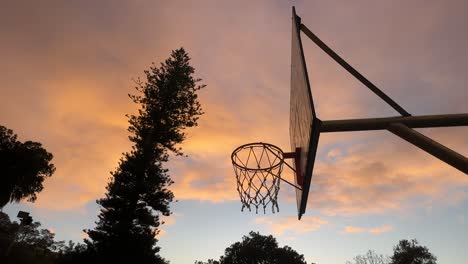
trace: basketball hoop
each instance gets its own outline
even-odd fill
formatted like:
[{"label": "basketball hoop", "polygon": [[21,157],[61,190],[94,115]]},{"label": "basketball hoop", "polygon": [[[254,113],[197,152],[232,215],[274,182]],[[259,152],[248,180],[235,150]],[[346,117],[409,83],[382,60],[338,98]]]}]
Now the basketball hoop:
[{"label": "basketball hoop", "polygon": [[[385,130],[389,131],[468,175],[468,158],[422,134],[413,129],[419,128],[468,126],[468,113],[436,115],[413,116],[382,91],[335,52],[307,27],[301,22],[301,18],[297,15],[294,7],[292,7],[291,71],[290,88],[290,112],[289,131],[291,152],[285,154],[279,147],[266,143],[252,143],[241,146],[234,150],[231,156],[237,182],[237,188],[242,204],[242,209],[247,208],[251,211],[254,206],[257,213],[259,207],[263,207],[264,213],[270,205],[274,214],[279,211],[277,197],[280,187],[281,180],[296,188],[296,197],[299,221],[306,210],[320,136],[322,133]],[[318,117],[315,110],[301,35],[305,35],[330,57],[376,95],[398,112],[400,116],[338,120],[323,120]],[[280,177],[285,164],[294,171],[294,184]],[[284,160],[289,158],[294,159],[294,169]]]},{"label": "basketball hoop", "polygon": [[241,212],[246,208],[251,212],[254,206],[257,214],[259,207],[263,208],[264,213],[266,213],[266,208],[271,205],[272,213],[279,212],[277,197],[280,187],[280,180],[300,189],[301,188],[281,178],[281,174],[283,170],[283,165],[285,164],[294,171],[295,171],[289,164],[284,161],[285,158],[294,158],[295,153],[284,153],[279,147],[266,143],[258,142],[243,145],[235,149],[232,154],[231,158],[236,176],[237,183],[237,187],[242,205]]}]

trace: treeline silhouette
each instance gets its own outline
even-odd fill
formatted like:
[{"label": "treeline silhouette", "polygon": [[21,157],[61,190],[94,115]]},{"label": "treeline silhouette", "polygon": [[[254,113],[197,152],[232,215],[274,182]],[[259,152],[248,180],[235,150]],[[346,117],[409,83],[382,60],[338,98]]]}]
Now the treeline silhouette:
[{"label": "treeline silhouette", "polygon": [[416,239],[408,240],[403,238],[393,249],[393,255],[389,256],[383,256],[385,255],[374,253],[376,251],[370,250],[365,254],[354,257],[353,261],[347,261],[346,264],[436,264],[437,260],[436,256],[429,252],[428,248],[419,244],[419,243]]},{"label": "treeline silhouette", "polygon": [[[303,255],[298,253],[289,246],[279,247],[276,239],[271,235],[262,235],[257,232],[251,231],[248,235],[243,237],[242,241],[234,243],[225,249],[224,255],[220,256],[219,260],[209,259],[206,261],[195,261],[195,264],[255,264],[259,263],[268,264],[281,264],[285,263],[298,264],[307,264]],[[394,251],[392,256],[385,256],[381,254],[377,254],[374,250],[370,250],[365,254],[354,257],[353,261],[347,261],[346,264],[437,264],[437,258],[429,251],[427,247],[420,245],[416,239],[409,240],[403,239],[394,247]]]},{"label": "treeline silhouette", "polygon": [[36,221],[29,223],[19,223],[15,221],[11,221],[8,215],[0,211],[0,263],[41,263],[58,263],[65,255],[79,250],[79,246],[71,241],[69,241],[67,245],[64,241],[54,241],[55,234],[49,230],[40,228],[41,224]]}]

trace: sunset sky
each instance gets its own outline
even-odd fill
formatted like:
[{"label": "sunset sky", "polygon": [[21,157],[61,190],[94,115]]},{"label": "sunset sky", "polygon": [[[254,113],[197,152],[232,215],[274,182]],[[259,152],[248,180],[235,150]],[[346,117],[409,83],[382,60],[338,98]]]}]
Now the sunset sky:
[{"label": "sunset sky", "polygon": [[[126,95],[135,92],[133,79],[140,78],[153,61],[158,64],[167,58],[172,50],[183,46],[190,55],[196,74],[208,86],[199,93],[204,113],[198,127],[188,130],[188,138],[182,146],[188,158],[171,158],[167,166],[175,183],[171,187],[178,201],[172,204],[173,215],[165,219],[159,243],[162,256],[175,264],[182,264],[222,256],[225,248],[252,230],[274,235],[281,245],[288,245],[305,256],[308,263],[341,264],[370,249],[388,255],[400,239],[416,238],[445,264],[465,264],[468,258],[468,176],[402,140],[389,132],[329,133],[321,136],[307,210],[302,220],[298,222],[294,189],[283,183],[279,196],[280,213],[257,214],[241,211],[229,154],[239,145],[257,141],[270,142],[289,152],[289,102],[291,27],[291,8],[294,4],[302,22],[345,59],[413,115],[459,113],[468,113],[468,2],[463,0],[433,0],[241,1],[177,1],[64,0],[28,1],[2,1],[0,9],[0,124],[14,130],[21,140],[38,141],[54,155],[55,174],[45,182],[36,202],[7,205],[4,209],[14,219],[19,209],[27,211],[46,228],[56,232],[56,239],[80,241],[85,237],[82,229],[94,227],[99,208],[94,200],[104,196],[106,184],[122,153],[129,150],[126,114],[134,114],[137,108]],[[330,59],[303,35],[304,48],[317,114],[321,120],[394,116],[398,114]],[[468,127],[417,130],[468,157]],[[284,177],[292,180],[292,174],[285,169]]]}]

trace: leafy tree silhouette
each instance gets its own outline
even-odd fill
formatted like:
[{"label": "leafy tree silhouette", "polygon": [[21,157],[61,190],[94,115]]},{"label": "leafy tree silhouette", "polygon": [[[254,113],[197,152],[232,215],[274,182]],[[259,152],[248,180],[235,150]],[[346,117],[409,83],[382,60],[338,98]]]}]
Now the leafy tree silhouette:
[{"label": "leafy tree silhouette", "polygon": [[52,263],[57,259],[59,251],[65,246],[64,241],[55,241],[54,238],[55,234],[47,229],[40,229],[41,224],[37,221],[27,225],[23,225],[13,221],[11,221],[7,214],[0,212],[0,263],[15,263],[19,264],[24,263]]},{"label": "leafy tree silhouette", "polygon": [[136,89],[139,95],[129,95],[132,100],[140,106],[138,114],[129,116],[129,139],[133,142],[132,151],[123,154],[118,167],[112,174],[105,197],[97,201],[102,208],[95,229],[86,231],[90,239],[85,241],[95,261],[106,263],[166,263],[158,253],[160,249],[156,245],[160,222],[159,214],[166,216],[170,215],[169,205],[173,198],[173,194],[167,187],[173,183],[163,164],[168,161],[170,152],[179,155],[183,155],[181,148],[176,145],[183,142],[186,137],[184,129],[195,126],[199,117],[203,113],[195,93],[205,86],[196,84],[201,80],[193,78],[194,68],[189,64],[190,58],[183,48],[171,52],[171,56],[157,68],[154,64],[145,72],[146,80],[142,81],[138,78]]},{"label": "leafy tree silhouette", "polygon": [[60,251],[57,258],[54,263],[57,264],[76,264],[89,263],[93,263],[87,247],[85,244],[77,243],[70,241],[69,240],[68,245],[64,244],[63,245],[60,249]]},{"label": "leafy tree silhouette", "polygon": [[237,242],[226,248],[224,256],[221,256],[219,262],[211,259],[207,262],[196,261],[195,264],[275,264],[281,264],[285,263],[292,264],[306,264],[304,256],[299,254],[289,246],[279,247],[275,238],[271,235],[265,236],[256,232],[250,231],[248,236],[244,236],[241,242]]},{"label": "leafy tree silhouette", "polygon": [[195,261],[194,264],[219,264],[219,261],[213,260],[214,259],[210,259],[206,262],[200,261]]},{"label": "leafy tree silhouette", "polygon": [[17,136],[12,130],[0,125],[0,167],[1,171],[0,194],[0,209],[10,202],[18,202],[24,199],[33,202],[37,199],[36,194],[43,189],[43,182],[45,178],[49,177],[54,173],[55,169],[54,165],[49,162],[53,159],[53,155],[45,150],[40,143],[29,141],[22,143],[17,140]]},{"label": "leafy tree silhouette", "polygon": [[420,245],[416,239],[408,240],[400,240],[398,244],[394,248],[394,252],[392,257],[391,255],[391,264],[436,264],[437,258],[431,253],[429,251],[427,247]]}]

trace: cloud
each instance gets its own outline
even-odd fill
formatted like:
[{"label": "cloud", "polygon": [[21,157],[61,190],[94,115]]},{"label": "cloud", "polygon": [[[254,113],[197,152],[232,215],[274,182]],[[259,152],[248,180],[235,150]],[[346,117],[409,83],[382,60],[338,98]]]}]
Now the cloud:
[{"label": "cloud", "polygon": [[166,233],[167,235],[167,231],[163,229],[159,229],[158,231],[160,232],[155,236],[159,238],[165,235]]},{"label": "cloud", "polygon": [[161,216],[161,221],[165,223],[163,224],[166,226],[170,226],[175,224],[176,223],[176,219],[183,217],[183,214],[179,213],[173,213],[169,216]]},{"label": "cloud", "polygon": [[345,232],[350,233],[360,233],[365,231],[365,229],[363,228],[356,227],[350,226],[346,226],[345,228]]},{"label": "cloud", "polygon": [[[290,10],[265,1],[259,2],[237,1],[216,5],[209,1],[189,6],[176,2],[162,4],[153,1],[137,3],[122,1],[118,4],[100,3],[91,7],[80,3],[57,1],[46,4],[28,3],[28,8],[15,1],[0,11],[4,23],[0,24],[5,41],[0,42],[0,55],[5,62],[0,67],[5,74],[0,77],[3,102],[0,106],[0,119],[23,138],[40,141],[53,154],[57,171],[46,183],[34,206],[57,210],[76,209],[104,195],[110,172],[116,167],[122,152],[130,150],[125,114],[135,113],[135,107],[126,96],[133,91],[131,78],[139,77],[152,61],[158,63],[166,58],[172,49],[185,46],[191,55],[197,74],[207,86],[199,96],[206,114],[201,117],[198,127],[188,130],[188,137],[183,146],[189,158],[173,158],[168,165],[175,184],[170,187],[178,199],[218,202],[237,200],[235,176],[230,163],[230,153],[235,147],[248,142],[258,141],[271,142],[288,151],[290,40]],[[358,6],[324,3],[320,13],[304,2],[303,22],[308,25],[321,25],[313,28],[318,35],[366,76],[413,113],[466,112],[466,100],[464,63],[455,46],[466,46],[467,36],[454,31],[449,42],[445,36],[447,29],[456,29],[458,21],[450,18],[463,17],[461,6],[433,3],[423,6],[421,19],[414,21],[414,3],[401,2],[409,8],[401,10],[400,5],[373,4],[373,16],[385,15],[386,20],[376,19],[382,24],[367,23],[368,16],[355,16]],[[308,208],[314,208],[323,213],[348,215],[382,213],[419,205],[413,200],[434,201],[456,204],[467,199],[466,190],[468,183],[463,175],[388,133],[338,133],[321,136]],[[317,49],[312,42],[304,38],[304,46],[315,103],[320,119],[332,119],[396,114]],[[466,129],[424,131],[448,146],[467,154]],[[361,26],[359,32],[343,28],[343,22],[323,14],[338,13],[345,20],[350,17]],[[397,7],[400,15],[398,23],[388,17]],[[174,31],[174,20],[185,26]],[[395,34],[406,41],[394,41]],[[293,194],[285,199],[295,201]],[[444,12],[458,15],[445,16]]]},{"label": "cloud", "polygon": [[79,237],[82,239],[89,239],[89,238],[88,234],[84,232],[80,232],[78,236]]},{"label": "cloud", "polygon": [[289,235],[292,233],[301,234],[311,232],[316,230],[323,225],[328,224],[328,221],[322,218],[313,216],[305,216],[298,222],[296,217],[287,217],[281,218],[277,220],[272,220],[269,218],[263,217],[259,217],[254,219],[254,223],[257,224],[266,225],[268,229],[272,234],[277,235],[282,235],[286,233]]},{"label": "cloud", "polygon": [[[365,133],[367,141],[351,145],[345,149],[346,156],[341,159],[331,162],[325,159],[316,162],[308,206],[329,215],[350,215],[376,213],[404,210],[416,206],[422,206],[429,201],[448,204],[454,204],[466,199],[466,188],[468,188],[468,180],[462,173],[389,133]],[[453,139],[444,142],[462,142],[462,136],[452,132]],[[331,145],[340,144],[336,142],[327,143]]]},{"label": "cloud", "polygon": [[169,216],[161,216],[160,220],[162,221],[160,222],[164,222],[164,224],[158,228],[159,233],[157,235],[158,239],[159,238],[167,234],[167,229],[164,227],[175,225],[176,223],[176,219],[184,216],[180,213],[173,213]]},{"label": "cloud", "polygon": [[393,231],[393,227],[389,225],[385,225],[383,226],[372,228],[366,228],[350,226],[346,226],[344,229],[343,233],[364,233],[379,234],[391,231],[392,229]]},{"label": "cloud", "polygon": [[[30,137],[43,143],[55,156],[54,160],[57,170],[53,177],[46,181],[44,190],[34,206],[59,210],[64,210],[79,207],[103,195],[111,171],[116,167],[121,153],[130,149],[130,144],[127,139],[127,125],[125,114],[135,112],[135,107],[126,96],[128,92],[133,92],[130,72],[138,74],[148,65],[148,61],[155,56],[161,60],[169,56],[158,49],[157,55],[139,60],[132,59],[133,52],[112,49],[99,52],[97,47],[85,42],[80,44],[79,51],[74,50],[72,45],[64,45],[53,52],[58,56],[48,59],[40,54],[49,54],[49,47],[36,47],[34,62],[43,62],[40,69],[44,70],[45,77],[39,81],[23,86],[36,88],[27,92],[12,88],[6,90],[5,95],[11,99],[3,107],[7,109],[0,114],[20,136]],[[235,199],[235,182],[229,159],[230,151],[239,145],[249,141],[267,140],[274,141],[275,134],[270,132],[271,123],[270,116],[275,115],[287,123],[287,114],[277,107],[272,109],[270,106],[287,94],[273,97],[276,92],[262,89],[251,90],[252,86],[266,87],[277,81],[268,79],[262,80],[240,77],[248,72],[238,72],[233,69],[243,69],[248,56],[252,56],[257,50],[250,50],[242,56],[237,56],[244,51],[225,52],[227,48],[220,45],[219,53],[232,55],[233,59],[228,69],[221,74],[209,74],[210,78],[205,78],[208,88],[199,95],[206,113],[201,119],[199,127],[188,130],[189,139],[182,145],[188,154],[195,159],[195,168],[185,164],[183,160],[171,162],[171,167],[177,166],[181,174],[172,175],[176,182],[173,187],[178,199],[196,199],[220,202]],[[128,67],[121,67],[120,63],[105,64],[100,60],[85,63],[86,52],[95,53],[102,59],[116,58]],[[87,32],[93,28],[82,28],[76,32],[76,39],[83,39],[80,35],[86,33],[86,38],[90,38],[88,33],[98,38],[100,43],[106,42],[95,32]],[[225,57],[210,55],[218,61],[203,61],[194,59],[194,63],[208,63],[207,67],[217,66],[225,61]],[[16,108],[13,102],[27,99],[35,103],[22,108]],[[259,91],[269,97],[272,102],[267,100],[260,102],[255,99]],[[23,65],[21,59],[17,59],[9,67],[20,69]],[[11,118],[15,116],[24,116],[28,119]],[[223,80],[217,77],[229,73]],[[287,103],[285,100],[282,104],[286,110]],[[56,70],[56,65],[61,65],[60,69]],[[257,135],[270,135],[265,138]]]},{"label": "cloud", "polygon": [[389,225],[385,225],[383,226],[369,229],[369,232],[373,234],[378,234],[388,232],[394,229],[393,228],[393,227]]},{"label": "cloud", "polygon": [[175,158],[171,165],[171,174],[175,182],[171,188],[175,195],[176,199],[195,200],[215,202],[220,202],[234,200],[238,199],[238,195],[236,191],[236,186],[235,177],[227,158],[223,160],[215,156],[206,159],[199,157],[195,154],[191,155],[187,158]]}]

